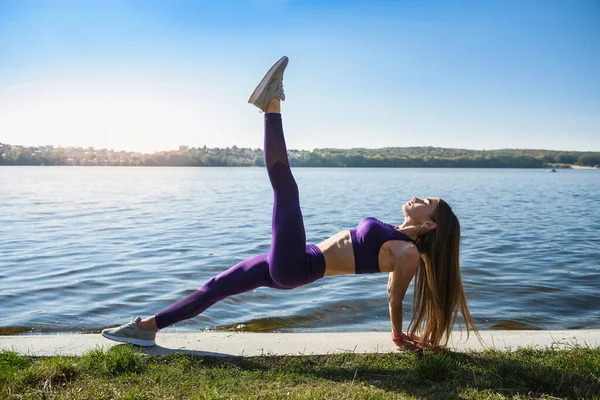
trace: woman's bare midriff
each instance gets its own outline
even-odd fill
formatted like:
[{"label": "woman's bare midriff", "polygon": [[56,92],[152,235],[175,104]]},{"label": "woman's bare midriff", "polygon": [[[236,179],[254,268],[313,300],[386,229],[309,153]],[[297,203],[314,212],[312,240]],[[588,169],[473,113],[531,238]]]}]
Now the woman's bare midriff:
[{"label": "woman's bare midriff", "polygon": [[351,274],[355,274],[355,263],[350,231],[346,230],[347,231],[341,231],[316,245],[324,255],[326,267],[325,272],[325,276],[329,276]]},{"label": "woman's bare midriff", "polygon": [[[350,274],[355,274],[355,261],[350,230],[341,231],[316,245],[323,254],[326,266],[325,272],[325,276],[343,275]],[[378,258],[379,268],[381,272],[389,272],[393,271],[392,261],[391,243],[396,241],[387,241],[381,247]]]}]

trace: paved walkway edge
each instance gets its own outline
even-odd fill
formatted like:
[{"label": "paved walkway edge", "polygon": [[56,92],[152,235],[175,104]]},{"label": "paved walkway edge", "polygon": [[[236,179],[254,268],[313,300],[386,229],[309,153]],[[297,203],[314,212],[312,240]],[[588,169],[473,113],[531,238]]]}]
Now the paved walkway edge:
[{"label": "paved walkway edge", "polygon": [[[305,355],[344,353],[384,353],[397,351],[390,338],[390,333],[378,332],[306,333],[245,333],[223,332],[194,332],[190,333],[158,333],[157,338],[157,346],[144,349],[144,353],[157,355],[173,353],[183,353],[210,356]],[[575,346],[595,348],[600,346],[600,330],[566,330],[564,331],[481,331],[482,343],[473,335],[466,339],[466,333],[455,332],[449,345],[450,349],[457,351],[492,349],[505,350],[515,350],[521,346],[568,348]],[[80,355],[97,348],[107,349],[118,344],[104,338],[99,334],[59,334],[55,335],[32,335],[0,336],[0,350],[10,350],[22,354],[37,356],[68,355]]]}]

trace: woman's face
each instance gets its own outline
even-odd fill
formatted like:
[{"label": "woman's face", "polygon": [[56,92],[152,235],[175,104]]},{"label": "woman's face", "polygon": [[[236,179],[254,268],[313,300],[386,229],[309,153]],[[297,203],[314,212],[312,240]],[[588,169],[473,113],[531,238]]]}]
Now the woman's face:
[{"label": "woman's face", "polygon": [[439,203],[439,198],[426,198],[422,199],[415,197],[409,201],[402,206],[402,209],[405,216],[409,218],[415,222],[420,224],[431,220]]}]

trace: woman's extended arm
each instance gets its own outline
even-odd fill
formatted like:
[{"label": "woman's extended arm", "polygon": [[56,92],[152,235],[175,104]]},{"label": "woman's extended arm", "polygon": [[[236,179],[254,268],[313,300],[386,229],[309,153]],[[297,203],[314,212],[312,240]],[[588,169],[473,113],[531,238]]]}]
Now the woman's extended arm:
[{"label": "woman's extended arm", "polygon": [[401,244],[402,245],[392,247],[393,261],[394,271],[389,274],[389,279],[387,288],[390,319],[392,328],[392,338],[399,348],[414,350],[415,346],[402,331],[402,303],[408,287],[418,267],[420,257],[418,252]]},{"label": "woman's extended arm", "polygon": [[390,272],[389,277],[387,292],[388,292],[388,302],[391,326],[392,326],[392,337],[399,338],[402,336],[402,302],[404,295],[399,293],[398,287],[397,283],[398,279],[394,279],[395,277],[394,272]]}]

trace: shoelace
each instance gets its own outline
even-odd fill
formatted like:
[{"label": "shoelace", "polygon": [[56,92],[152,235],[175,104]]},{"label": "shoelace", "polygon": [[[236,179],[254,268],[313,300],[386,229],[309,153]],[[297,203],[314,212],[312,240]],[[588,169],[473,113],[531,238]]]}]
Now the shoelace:
[{"label": "shoelace", "polygon": [[[272,79],[269,83],[267,88],[267,92],[274,90],[275,83],[277,82],[277,79]],[[283,94],[283,80],[281,80],[281,82],[278,88]]]}]

